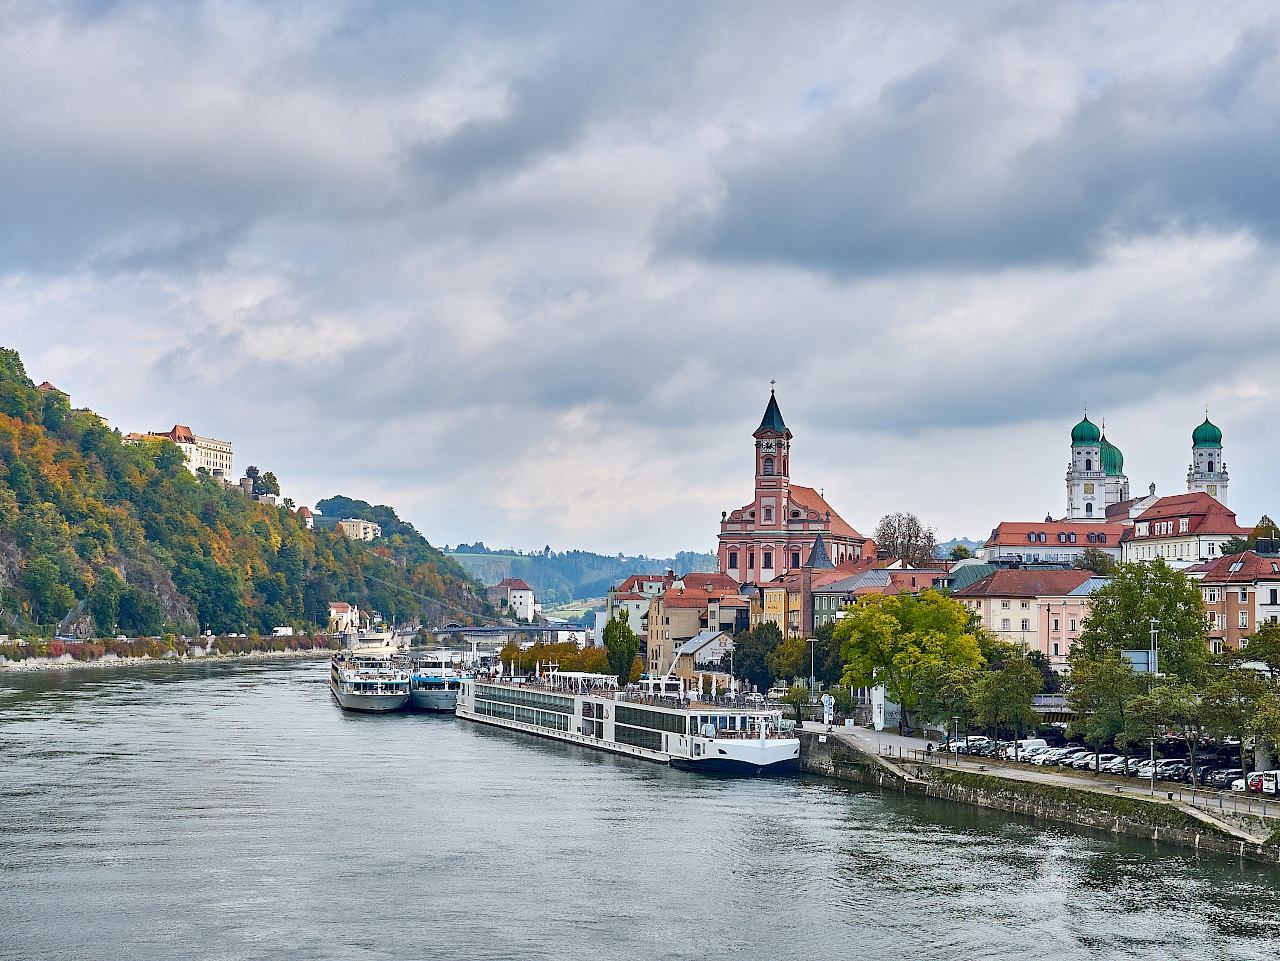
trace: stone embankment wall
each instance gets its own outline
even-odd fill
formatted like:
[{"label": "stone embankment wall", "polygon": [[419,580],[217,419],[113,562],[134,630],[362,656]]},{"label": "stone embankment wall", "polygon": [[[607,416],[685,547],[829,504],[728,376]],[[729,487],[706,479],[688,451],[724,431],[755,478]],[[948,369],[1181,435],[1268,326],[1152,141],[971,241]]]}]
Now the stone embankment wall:
[{"label": "stone embankment wall", "polygon": [[914,792],[933,797],[1111,833],[1128,835],[1280,865],[1280,831],[1262,843],[1246,840],[1195,816],[1177,805],[973,772],[885,759],[863,752],[843,737],[802,732],[801,770],[810,773],[882,788]]}]

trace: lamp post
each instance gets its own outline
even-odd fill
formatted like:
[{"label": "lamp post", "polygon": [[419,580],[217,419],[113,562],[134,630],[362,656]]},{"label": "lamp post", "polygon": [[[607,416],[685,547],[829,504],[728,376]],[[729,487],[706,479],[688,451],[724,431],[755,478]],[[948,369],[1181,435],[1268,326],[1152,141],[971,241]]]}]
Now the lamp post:
[{"label": "lamp post", "polygon": [[952,716],[951,720],[952,720],[955,733],[952,742],[952,752],[957,762],[958,762],[958,723],[960,719],[959,716]]},{"label": "lamp post", "polygon": [[809,684],[811,693],[816,690],[815,650],[814,646],[817,638],[810,638],[808,642],[811,650],[811,674],[809,680]]}]

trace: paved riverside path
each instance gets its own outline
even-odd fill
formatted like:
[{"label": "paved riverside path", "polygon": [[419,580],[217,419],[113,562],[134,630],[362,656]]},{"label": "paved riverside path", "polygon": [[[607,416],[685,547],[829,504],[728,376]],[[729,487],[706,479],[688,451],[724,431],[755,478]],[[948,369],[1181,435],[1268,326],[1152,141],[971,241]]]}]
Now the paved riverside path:
[{"label": "paved riverside path", "polygon": [[[927,754],[924,739],[903,736],[891,730],[878,732],[862,727],[837,727],[830,730],[820,723],[806,722],[802,727],[806,732],[824,734],[847,742],[865,753],[883,757],[895,765],[922,763],[999,778],[1050,785],[1103,794],[1129,796],[1171,805],[1218,826],[1243,839],[1260,842],[1267,837],[1245,829],[1229,816],[1233,814],[1258,818],[1280,819],[1280,799],[1268,801],[1260,797],[1192,788],[1186,785],[1157,781],[1153,794],[1150,781],[1019,763],[955,755],[935,748],[932,757]],[[1279,820],[1272,827],[1280,827]]]}]

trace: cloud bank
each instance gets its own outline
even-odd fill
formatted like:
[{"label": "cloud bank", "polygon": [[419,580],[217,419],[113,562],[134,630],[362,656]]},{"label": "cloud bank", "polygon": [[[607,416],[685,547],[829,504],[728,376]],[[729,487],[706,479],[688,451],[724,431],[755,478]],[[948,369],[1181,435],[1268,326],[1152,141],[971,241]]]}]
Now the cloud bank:
[{"label": "cloud bank", "polygon": [[711,546],[720,513],[749,497],[750,438],[773,378],[797,448],[792,470],[866,531],[888,510],[914,510],[947,536],[981,536],[999,521],[1062,512],[1067,436],[1083,405],[1106,419],[1136,489],[1182,490],[1192,430],[1207,405],[1224,431],[1233,505],[1246,522],[1278,508],[1268,499],[1280,459],[1269,442],[1280,301],[1280,15],[1265,3],[1210,10],[1194,3],[747,6],[666,4],[74,3],[26,3],[0,13],[0,341],[22,350],[29,366],[129,431],[182,424],[235,442],[238,462],[273,469],[300,503],[338,492],[396,504],[434,540],[661,553]]}]

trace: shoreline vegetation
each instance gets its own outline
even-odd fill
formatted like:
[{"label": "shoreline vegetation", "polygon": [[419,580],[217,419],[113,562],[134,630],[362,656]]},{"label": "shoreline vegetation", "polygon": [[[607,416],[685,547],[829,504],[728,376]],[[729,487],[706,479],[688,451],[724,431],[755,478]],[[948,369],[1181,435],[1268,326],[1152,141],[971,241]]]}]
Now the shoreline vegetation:
[{"label": "shoreline vegetation", "polygon": [[258,650],[222,653],[217,651],[203,654],[195,653],[179,654],[175,652],[157,657],[146,655],[120,655],[110,654],[91,660],[79,660],[65,654],[57,658],[33,657],[15,661],[0,659],[0,677],[9,672],[52,671],[89,668],[93,669],[158,665],[188,665],[200,663],[251,663],[272,660],[290,660],[321,659],[331,656],[333,649],[322,647],[278,650]]},{"label": "shoreline vegetation", "polygon": [[58,639],[19,643],[0,643],[0,670],[32,670],[170,663],[179,663],[270,658],[325,657],[341,647],[339,638],[324,635],[266,636],[251,634],[244,636],[209,636],[192,639],[173,635],[127,639],[113,638],[79,641]]}]

